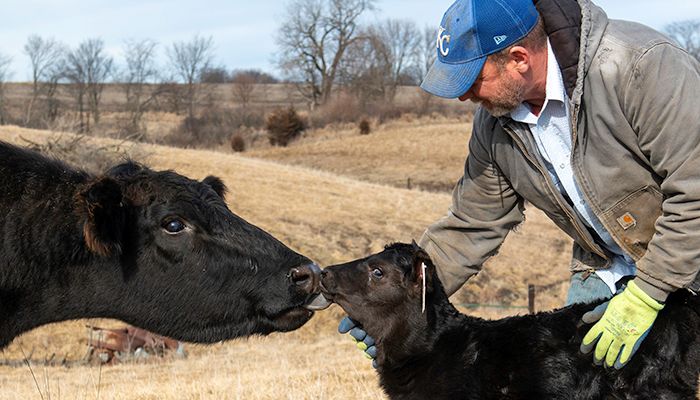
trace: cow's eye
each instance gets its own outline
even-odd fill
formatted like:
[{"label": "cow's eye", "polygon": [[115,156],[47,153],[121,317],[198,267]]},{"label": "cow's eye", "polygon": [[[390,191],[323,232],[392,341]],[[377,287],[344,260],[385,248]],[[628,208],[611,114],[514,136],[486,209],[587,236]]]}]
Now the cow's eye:
[{"label": "cow's eye", "polygon": [[375,278],[380,279],[384,276],[382,275],[384,275],[382,270],[378,268],[374,268],[372,271],[372,274]]},{"label": "cow's eye", "polygon": [[186,228],[186,225],[181,220],[177,219],[171,219],[164,222],[163,228],[167,233],[172,234],[176,234],[182,231]]}]

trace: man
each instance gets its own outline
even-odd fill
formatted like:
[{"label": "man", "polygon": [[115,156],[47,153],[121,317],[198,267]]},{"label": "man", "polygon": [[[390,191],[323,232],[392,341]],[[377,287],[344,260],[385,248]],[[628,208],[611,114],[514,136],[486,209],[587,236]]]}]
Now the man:
[{"label": "man", "polygon": [[[586,323],[598,321],[584,338],[581,349],[585,354],[595,349],[594,362],[621,369],[629,360],[649,331],[669,292],[684,289],[696,291],[700,288],[700,103],[700,64],[664,36],[640,24],[608,19],[604,12],[588,0],[515,0],[499,1],[457,0],[444,14],[437,40],[437,59],[420,87],[437,96],[478,102],[464,175],[453,192],[453,204],[446,216],[428,228],[419,243],[432,256],[448,294],[452,294],[496,252],[511,229],[523,221],[524,200],[541,209],[574,240],[571,283],[567,304],[611,297],[611,301],[583,317]],[[345,320],[339,329],[344,332],[353,326]],[[356,328],[352,333],[371,344]]]}]

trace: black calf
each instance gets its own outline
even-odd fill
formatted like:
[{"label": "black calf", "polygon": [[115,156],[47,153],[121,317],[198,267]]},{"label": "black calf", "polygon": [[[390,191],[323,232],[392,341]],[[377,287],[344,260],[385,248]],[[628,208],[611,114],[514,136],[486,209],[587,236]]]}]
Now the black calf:
[{"label": "black calf", "polygon": [[[606,369],[592,365],[592,356],[579,354],[579,345],[589,326],[580,324],[581,315],[594,305],[576,305],[552,312],[487,321],[461,314],[450,304],[428,255],[415,245],[396,244],[373,256],[324,269],[321,284],[324,296],[338,304],[377,341],[379,371],[382,386],[391,399],[656,399],[695,399],[700,368],[700,299],[684,291],[672,294],[642,346],[627,366],[620,370]],[[426,310],[421,313],[422,281],[422,264],[426,264]]]}]

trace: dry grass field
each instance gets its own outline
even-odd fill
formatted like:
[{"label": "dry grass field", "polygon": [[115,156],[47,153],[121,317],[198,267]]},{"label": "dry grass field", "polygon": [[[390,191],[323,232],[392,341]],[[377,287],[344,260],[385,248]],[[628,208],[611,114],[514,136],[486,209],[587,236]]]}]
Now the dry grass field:
[{"label": "dry grass field", "polygon": [[330,130],[310,131],[301,139],[292,143],[287,147],[277,147],[251,150],[244,155],[323,170],[365,181],[384,184],[397,187],[407,187],[409,178],[412,187],[446,192],[450,190],[461,175],[469,137],[470,123],[466,121],[458,122],[452,119],[416,118],[405,116],[404,118],[381,125],[368,135],[359,135],[357,127],[351,126]]},{"label": "dry grass field", "polygon": [[[443,215],[451,201],[448,193],[405,189],[405,178],[410,176],[417,187],[440,188],[460,176],[470,126],[462,121],[405,121],[384,125],[370,136],[316,132],[292,147],[239,154],[190,150],[138,144],[139,155],[147,155],[146,163],[156,169],[172,169],[195,179],[211,174],[220,176],[230,188],[229,203],[232,210],[323,265],[349,260],[380,250],[388,242],[416,239],[429,223]],[[336,334],[336,326],[343,313],[335,306],[316,315],[307,325],[295,332],[230,341],[209,346],[187,345],[188,358],[180,360],[163,360],[114,366],[34,367],[0,367],[0,399],[384,399],[373,369],[347,337]],[[527,283],[553,286],[538,293],[538,309],[550,309],[563,304],[567,271],[570,242],[537,210],[527,210],[527,223],[510,235],[499,255],[488,262],[484,271],[453,297],[455,303],[475,302],[525,307]],[[78,361],[86,351],[86,324],[119,325],[118,321],[72,321],[39,328],[20,337],[0,353],[0,360],[19,360],[30,353],[33,360],[42,360],[52,355]],[[0,127],[0,140],[22,143],[21,136],[41,143],[57,134],[10,127]],[[490,319],[523,312],[522,308],[462,308],[465,312]],[[326,134],[339,136],[325,141],[318,139]],[[105,143],[109,139],[97,139],[93,142]]]}]

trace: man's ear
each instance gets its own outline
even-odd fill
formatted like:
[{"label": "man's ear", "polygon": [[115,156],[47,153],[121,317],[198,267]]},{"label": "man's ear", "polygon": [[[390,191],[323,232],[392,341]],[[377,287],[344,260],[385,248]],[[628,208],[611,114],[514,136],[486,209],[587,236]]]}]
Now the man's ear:
[{"label": "man's ear", "polygon": [[209,186],[225,201],[225,196],[228,191],[226,186],[221,179],[215,176],[210,175],[203,179],[201,182]]},{"label": "man's ear", "polygon": [[126,220],[121,186],[113,178],[103,177],[89,183],[77,196],[79,210],[84,214],[85,218],[83,225],[83,234],[86,245],[92,252],[102,256],[108,256],[114,254],[121,254],[123,234]]},{"label": "man's ear", "polygon": [[513,46],[509,51],[509,58],[513,63],[514,69],[523,75],[530,71],[532,64],[532,54],[527,48],[520,46]]}]

